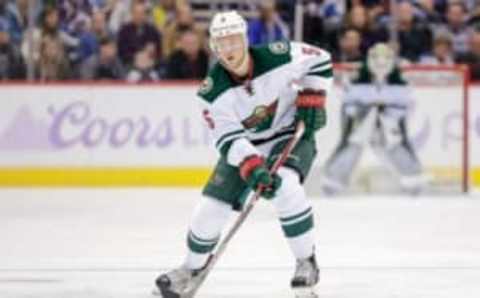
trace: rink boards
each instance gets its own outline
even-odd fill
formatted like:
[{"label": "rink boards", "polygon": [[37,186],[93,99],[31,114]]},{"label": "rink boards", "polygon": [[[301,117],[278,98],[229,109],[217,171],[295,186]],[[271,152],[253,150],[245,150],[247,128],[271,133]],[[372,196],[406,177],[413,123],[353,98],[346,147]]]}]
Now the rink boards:
[{"label": "rink boards", "polygon": [[[0,186],[143,186],[147,185],[168,186],[199,186],[207,179],[217,156],[210,144],[209,134],[204,125],[195,95],[197,84],[163,83],[152,85],[98,84],[55,84],[39,85],[17,84],[0,86],[1,107],[0,128]],[[424,165],[431,171],[456,176],[460,175],[463,159],[462,148],[463,106],[460,88],[446,86],[442,88],[425,86],[415,91],[416,101],[411,115],[410,131],[413,142]],[[471,86],[470,91],[470,120],[469,124],[470,156],[470,173],[475,185],[480,185],[480,154],[474,154],[480,151],[480,101],[480,86]],[[335,87],[335,91],[328,101],[329,121],[327,127],[317,135],[319,151],[316,167],[321,167],[338,142],[340,125],[339,118],[340,99],[339,89]],[[378,164],[373,155],[365,157],[364,163],[374,165]]]}]

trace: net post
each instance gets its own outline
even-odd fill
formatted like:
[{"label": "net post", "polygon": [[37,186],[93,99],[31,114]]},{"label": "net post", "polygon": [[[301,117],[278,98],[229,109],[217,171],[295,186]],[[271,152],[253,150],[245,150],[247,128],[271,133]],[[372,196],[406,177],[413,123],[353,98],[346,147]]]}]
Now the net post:
[{"label": "net post", "polygon": [[470,68],[466,65],[459,65],[462,71],[463,77],[463,140],[463,182],[462,189],[465,194],[469,193],[470,183],[470,135],[469,129],[470,115],[469,102],[470,72]]}]

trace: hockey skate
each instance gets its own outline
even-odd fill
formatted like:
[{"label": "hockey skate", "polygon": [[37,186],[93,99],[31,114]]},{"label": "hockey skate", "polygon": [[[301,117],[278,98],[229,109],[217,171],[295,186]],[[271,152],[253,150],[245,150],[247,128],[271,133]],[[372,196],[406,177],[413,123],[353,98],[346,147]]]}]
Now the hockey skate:
[{"label": "hockey skate", "polygon": [[315,287],[319,280],[319,270],[318,266],[316,262],[315,256],[309,257],[311,258],[301,260],[297,260],[295,274],[291,282],[291,286],[296,298],[318,298]]},{"label": "hockey skate", "polygon": [[193,297],[195,288],[194,286],[200,277],[201,270],[191,270],[181,265],[181,267],[161,275],[156,279],[156,289],[154,289],[153,294],[160,297],[165,298],[189,298]]}]

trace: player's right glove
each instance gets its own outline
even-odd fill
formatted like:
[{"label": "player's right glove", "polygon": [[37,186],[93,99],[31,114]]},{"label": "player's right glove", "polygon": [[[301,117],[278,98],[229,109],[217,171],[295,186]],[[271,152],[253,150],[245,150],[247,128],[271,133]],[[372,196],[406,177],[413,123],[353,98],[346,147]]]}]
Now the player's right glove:
[{"label": "player's right glove", "polygon": [[295,103],[297,108],[296,119],[298,121],[303,121],[305,124],[305,129],[304,138],[308,139],[313,137],[315,132],[326,125],[327,117],[325,107],[325,91],[318,91],[310,89],[307,89],[300,92],[297,99]]},{"label": "player's right glove", "polygon": [[241,163],[239,167],[240,171],[240,176],[244,179],[251,189],[256,190],[261,186],[263,187],[261,194],[261,196],[267,199],[271,199],[275,196],[276,192],[281,185],[281,177],[276,174],[271,175],[269,172],[264,160],[261,156],[253,155],[248,157]]}]

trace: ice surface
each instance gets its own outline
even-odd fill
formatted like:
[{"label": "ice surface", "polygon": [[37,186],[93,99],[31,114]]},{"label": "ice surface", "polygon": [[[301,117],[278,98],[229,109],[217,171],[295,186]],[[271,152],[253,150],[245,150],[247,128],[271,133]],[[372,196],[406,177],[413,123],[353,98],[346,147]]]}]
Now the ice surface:
[{"label": "ice surface", "polygon": [[[187,226],[192,208],[199,198],[199,190],[159,189],[29,189],[0,189],[0,298],[78,298],[127,298],[150,297],[153,281],[158,273],[182,263]],[[316,214],[318,253],[322,276],[319,290],[321,298],[480,298],[480,199],[472,197],[412,198],[392,197],[356,197],[352,198],[330,199],[313,198]],[[253,213],[199,293],[198,298],[274,298],[293,297],[288,287],[294,263],[275,217],[272,206],[263,200]]]}]

